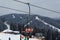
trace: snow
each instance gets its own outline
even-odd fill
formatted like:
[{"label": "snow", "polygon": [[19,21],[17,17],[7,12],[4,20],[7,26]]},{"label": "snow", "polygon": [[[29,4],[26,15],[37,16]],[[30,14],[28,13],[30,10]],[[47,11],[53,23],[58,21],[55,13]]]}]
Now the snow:
[{"label": "snow", "polygon": [[7,29],[2,32],[14,32],[11,30]]},{"label": "snow", "polygon": [[31,40],[40,40],[42,39],[33,38],[28,39]]},{"label": "snow", "polygon": [[19,33],[19,31],[12,31],[15,33]]},{"label": "snow", "polygon": [[25,28],[27,25],[24,25]]},{"label": "snow", "polygon": [[[18,34],[13,34],[14,33],[19,33],[19,31],[14,31],[10,30],[10,26],[7,22],[6,20],[4,23],[7,27],[7,29],[1,32],[0,33],[0,40],[9,40],[10,37],[11,39],[12,40],[20,40],[20,35]],[[11,34],[9,33],[13,33]]]},{"label": "snow", "polygon": [[29,24],[32,23],[32,21],[31,21],[27,23],[27,25],[31,25]]},{"label": "snow", "polygon": [[23,17],[20,17],[21,20]]},{"label": "snow", "polygon": [[57,29],[60,33],[60,29],[46,22],[42,20],[37,16],[34,18],[39,21],[40,21],[46,25],[50,25],[48,26],[54,28],[52,29]]},{"label": "snow", "polygon": [[15,33],[19,33],[19,31],[14,31],[10,30],[10,26],[7,22],[6,20],[4,23],[7,27],[7,29],[1,32],[6,33],[13,33],[11,32]]},{"label": "snow", "polygon": [[31,23],[33,22],[31,21],[29,22],[28,23],[24,25],[24,27],[30,24]]},{"label": "snow", "polygon": [[30,24],[29,22],[28,25]]},{"label": "snow", "polygon": [[4,23],[7,27],[9,30],[10,28],[10,26],[7,22],[6,20]]},{"label": "snow", "polygon": [[37,20],[40,20],[37,15],[35,19]]},{"label": "snow", "polygon": [[7,29],[2,32],[12,32],[14,31],[10,30],[10,26],[7,22],[6,20],[4,23],[6,25]]},{"label": "snow", "polygon": [[31,20],[29,23],[28,21],[28,25],[32,22]]},{"label": "snow", "polygon": [[[9,40],[9,38],[12,40],[20,40],[20,34],[14,35],[16,34],[10,34],[0,33],[0,40]],[[35,38],[29,38],[29,40],[39,40],[41,39]],[[23,40],[23,39],[22,38],[22,40]]]},{"label": "snow", "polygon": [[11,39],[12,40],[20,40],[20,35],[9,34],[1,33],[0,33],[0,40],[9,40],[10,37]]},{"label": "snow", "polygon": [[57,30],[60,32],[60,29]]},{"label": "snow", "polygon": [[13,18],[15,18],[15,15],[12,15]]}]

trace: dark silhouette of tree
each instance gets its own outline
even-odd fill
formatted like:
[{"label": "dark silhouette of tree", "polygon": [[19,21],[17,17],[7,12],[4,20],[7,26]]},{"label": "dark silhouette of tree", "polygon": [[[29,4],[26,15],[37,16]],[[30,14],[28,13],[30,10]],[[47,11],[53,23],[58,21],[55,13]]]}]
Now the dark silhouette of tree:
[{"label": "dark silhouette of tree", "polygon": [[24,29],[24,24],[18,23],[18,30],[21,34],[21,31],[25,30]]},{"label": "dark silhouette of tree", "polygon": [[13,22],[11,22],[10,27],[11,30],[16,31],[18,30],[17,24]]},{"label": "dark silhouette of tree", "polygon": [[6,20],[6,18],[5,17],[1,17],[0,22],[0,31],[2,31],[8,28],[6,26],[4,23]]},{"label": "dark silhouette of tree", "polygon": [[6,20],[5,16],[4,18],[3,16],[1,19],[2,22],[5,22]]}]

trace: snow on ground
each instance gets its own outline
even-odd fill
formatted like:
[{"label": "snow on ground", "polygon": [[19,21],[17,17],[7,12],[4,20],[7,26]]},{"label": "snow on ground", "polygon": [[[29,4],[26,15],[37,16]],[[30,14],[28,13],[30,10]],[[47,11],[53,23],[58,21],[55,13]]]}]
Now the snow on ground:
[{"label": "snow on ground", "polygon": [[6,25],[7,29],[2,32],[12,32],[14,31],[10,30],[10,26],[7,22],[6,20],[4,23]]},{"label": "snow on ground", "polygon": [[2,32],[14,32],[11,30],[7,29]]},{"label": "snow on ground", "polygon": [[20,17],[21,20],[23,17]]},{"label": "snow on ground", "polygon": [[29,26],[31,22],[32,24],[32,20],[30,21],[26,24],[24,26],[25,28],[28,24]]},{"label": "snow on ground", "polygon": [[9,36],[11,39],[12,40],[20,40],[20,35],[18,34],[19,35],[11,34],[0,33],[0,40],[9,40]]},{"label": "snow on ground", "polygon": [[10,28],[10,26],[7,22],[6,20],[4,23],[7,27],[9,30]]},{"label": "snow on ground", "polygon": [[[9,38],[12,40],[20,40],[20,34],[14,35],[16,34],[12,34],[0,33],[0,40],[9,40]],[[33,38],[29,38],[29,40],[40,40],[42,39]]]},{"label": "snow on ground", "polygon": [[28,39],[31,40],[40,40],[42,39],[33,38]]},{"label": "snow on ground", "polygon": [[54,29],[57,29],[60,33],[60,29],[46,22],[42,20],[41,20],[37,15],[35,19],[40,21],[46,25],[50,25],[48,26]]},{"label": "snow on ground", "polygon": [[13,18],[15,18],[15,15],[12,15]]}]

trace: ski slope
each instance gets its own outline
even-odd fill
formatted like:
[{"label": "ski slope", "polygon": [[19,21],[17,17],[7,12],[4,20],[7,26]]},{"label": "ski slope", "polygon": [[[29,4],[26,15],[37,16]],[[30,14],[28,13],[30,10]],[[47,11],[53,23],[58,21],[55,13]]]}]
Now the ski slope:
[{"label": "ski slope", "polygon": [[50,25],[48,26],[51,27],[53,29],[59,30],[57,31],[60,32],[60,29],[46,22],[42,20],[37,16],[34,18],[39,21],[40,21],[46,25]]},{"label": "ski slope", "polygon": [[19,35],[11,34],[0,33],[0,40],[9,40],[10,37],[11,39],[12,40],[20,40],[20,35],[18,34]]},{"label": "ski slope", "polygon": [[[9,38],[12,40],[20,40],[20,34],[14,35],[16,34],[10,34],[0,33],[0,40],[9,40]],[[29,40],[40,40],[42,39],[33,38],[29,38]]]}]

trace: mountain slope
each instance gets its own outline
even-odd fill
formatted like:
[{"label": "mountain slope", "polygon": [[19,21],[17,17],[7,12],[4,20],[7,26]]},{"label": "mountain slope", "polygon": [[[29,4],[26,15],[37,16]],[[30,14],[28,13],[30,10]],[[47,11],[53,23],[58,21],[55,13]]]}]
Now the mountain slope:
[{"label": "mountain slope", "polygon": [[[31,27],[35,27],[41,29],[45,29],[43,28],[48,29],[52,27],[52,30],[54,28],[59,29],[59,27],[60,25],[58,25],[59,23],[56,22],[56,20],[50,18],[37,15],[30,15],[30,17],[28,17],[28,14],[8,14],[10,15],[5,15],[0,17],[0,24],[1,26],[0,26],[2,29],[1,25],[2,26],[4,27],[2,28],[6,29],[8,27],[4,26],[3,26],[5,24],[2,22],[7,21],[9,25],[10,24],[11,25],[12,24],[16,26],[13,26],[17,29],[14,30],[18,30],[18,28],[17,27],[18,22],[19,24],[20,22],[23,26],[23,23],[26,27],[26,25],[30,25]],[[27,17],[28,19],[28,24],[27,21]],[[12,27],[11,27],[11,28],[12,28]],[[0,30],[1,30],[1,29],[0,29]]]}]

